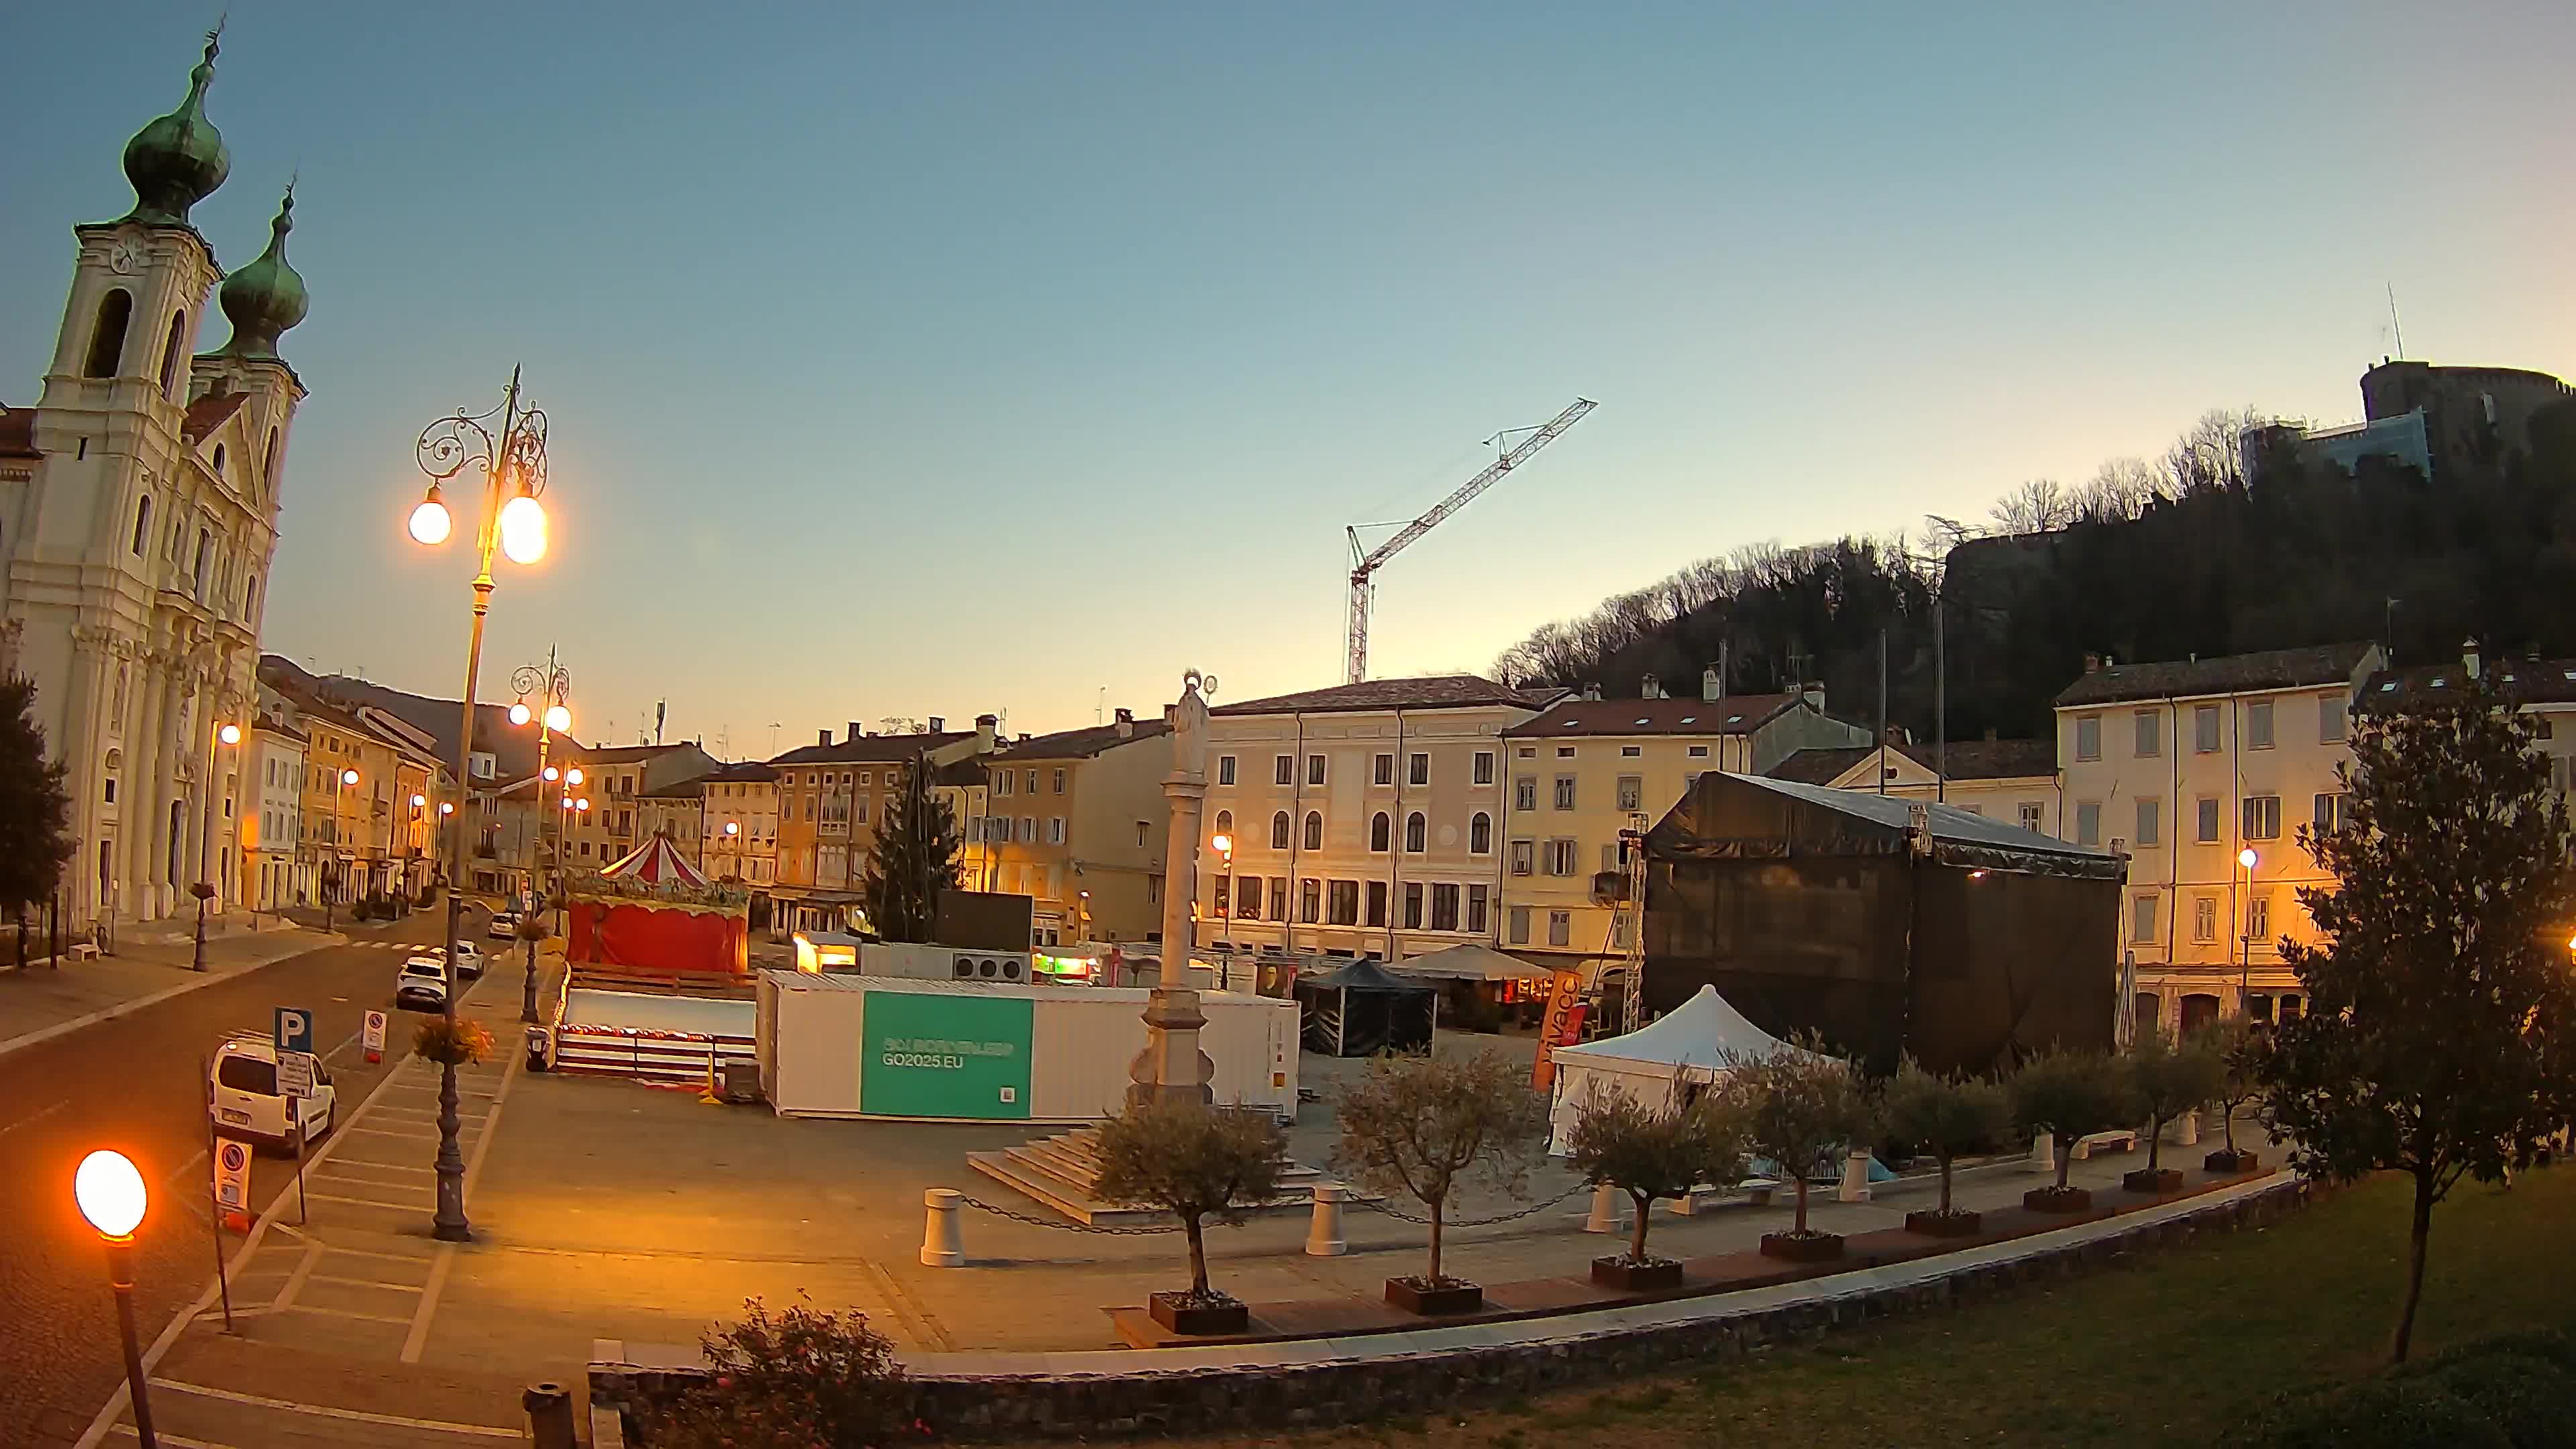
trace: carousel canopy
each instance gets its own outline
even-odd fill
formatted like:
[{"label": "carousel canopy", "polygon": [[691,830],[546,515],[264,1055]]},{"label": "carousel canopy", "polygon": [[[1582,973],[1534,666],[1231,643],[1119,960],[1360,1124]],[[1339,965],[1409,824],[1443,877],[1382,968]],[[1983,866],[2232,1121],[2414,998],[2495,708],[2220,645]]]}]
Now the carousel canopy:
[{"label": "carousel canopy", "polygon": [[666,837],[657,834],[627,855],[602,867],[599,874],[603,880],[631,882],[645,886],[703,888],[709,885],[708,877],[685,860]]}]

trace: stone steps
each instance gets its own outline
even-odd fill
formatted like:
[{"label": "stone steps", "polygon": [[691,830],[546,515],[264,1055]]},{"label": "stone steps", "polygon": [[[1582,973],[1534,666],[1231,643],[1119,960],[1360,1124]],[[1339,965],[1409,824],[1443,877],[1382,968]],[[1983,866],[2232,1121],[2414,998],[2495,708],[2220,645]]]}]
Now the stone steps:
[{"label": "stone steps", "polygon": [[[982,1174],[1081,1224],[1103,1226],[1132,1226],[1169,1220],[1161,1211],[1105,1202],[1096,1195],[1099,1172],[1096,1129],[1083,1128],[1007,1148],[966,1153],[968,1164]],[[1306,1210],[1312,1206],[1314,1185],[1330,1180],[1317,1168],[1290,1161],[1281,1175],[1282,1192],[1249,1212]]]}]

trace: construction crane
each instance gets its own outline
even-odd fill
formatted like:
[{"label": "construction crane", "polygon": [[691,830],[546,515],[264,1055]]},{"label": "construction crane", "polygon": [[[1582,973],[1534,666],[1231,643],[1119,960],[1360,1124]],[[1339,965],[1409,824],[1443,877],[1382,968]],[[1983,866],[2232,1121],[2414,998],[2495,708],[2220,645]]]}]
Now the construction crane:
[{"label": "construction crane", "polygon": [[1568,430],[1597,405],[1594,401],[1580,397],[1545,425],[1501,431],[1486,441],[1496,444],[1516,434],[1526,434],[1483,471],[1372,550],[1364,551],[1358,525],[1347,529],[1353,563],[1347,609],[1347,683],[1359,683],[1366,677],[1369,621],[1373,601],[1375,572],[1388,561]]}]

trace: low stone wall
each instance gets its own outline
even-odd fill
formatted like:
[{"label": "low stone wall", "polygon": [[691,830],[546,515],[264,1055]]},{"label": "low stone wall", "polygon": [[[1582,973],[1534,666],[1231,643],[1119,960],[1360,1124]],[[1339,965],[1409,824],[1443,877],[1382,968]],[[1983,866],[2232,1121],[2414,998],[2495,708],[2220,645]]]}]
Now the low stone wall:
[{"label": "low stone wall", "polygon": [[[1239,1427],[1322,1426],[1480,1405],[1574,1384],[1631,1377],[1679,1365],[1722,1359],[1870,1321],[1973,1302],[2074,1275],[2137,1253],[2274,1221],[2310,1200],[2309,1183],[2286,1175],[2266,1187],[2164,1219],[2122,1226],[2114,1219],[2101,1234],[1979,1262],[1920,1261],[1929,1275],[1896,1284],[1807,1280],[1795,1301],[1730,1309],[1714,1298],[1704,1314],[1649,1324],[1583,1328],[1572,1318],[1548,1335],[1549,1320],[1524,1321],[1533,1336],[1520,1342],[1433,1349],[1408,1348],[1392,1335],[1385,1354],[1301,1363],[1259,1362],[1257,1345],[1245,1348],[1247,1363],[1158,1368],[1141,1356],[1133,1373],[916,1374],[916,1413],[945,1437],[975,1440],[1078,1437]],[[590,1402],[630,1410],[629,1443],[650,1443],[634,1434],[631,1411],[660,1399],[701,1369],[602,1363],[591,1366]]]}]

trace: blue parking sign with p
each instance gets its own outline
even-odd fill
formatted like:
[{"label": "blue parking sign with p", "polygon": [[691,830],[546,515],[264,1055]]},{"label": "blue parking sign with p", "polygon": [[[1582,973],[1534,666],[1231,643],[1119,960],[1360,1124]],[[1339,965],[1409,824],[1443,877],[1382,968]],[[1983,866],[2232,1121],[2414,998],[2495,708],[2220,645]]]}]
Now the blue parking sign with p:
[{"label": "blue parking sign with p", "polygon": [[308,1052],[312,1051],[313,1021],[310,1011],[301,1008],[277,1007],[274,1016],[274,1045],[281,1052]]}]

